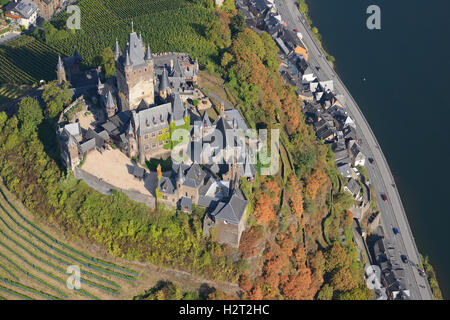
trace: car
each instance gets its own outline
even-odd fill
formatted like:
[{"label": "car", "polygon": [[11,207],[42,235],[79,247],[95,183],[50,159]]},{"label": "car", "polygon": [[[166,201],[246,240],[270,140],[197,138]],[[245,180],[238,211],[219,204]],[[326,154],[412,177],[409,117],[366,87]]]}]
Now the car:
[{"label": "car", "polygon": [[408,259],[406,255],[401,255],[401,258],[402,262],[406,264],[407,262],[408,264]]},{"label": "car", "polygon": [[372,158],[368,158],[369,161],[372,165],[374,163],[374,159]]},{"label": "car", "polygon": [[396,234],[394,235],[399,234],[399,230],[397,228],[393,227],[393,233]]},{"label": "car", "polygon": [[316,66],[317,71],[321,70],[320,69],[320,67],[318,66]]},{"label": "car", "polygon": [[426,277],[426,274],[424,269],[418,269],[419,273],[422,277]]},{"label": "car", "polygon": [[385,194],[381,194],[381,196],[382,200],[386,202],[388,199],[386,195]]},{"label": "car", "polygon": [[293,29],[294,32],[298,33],[298,29]]}]

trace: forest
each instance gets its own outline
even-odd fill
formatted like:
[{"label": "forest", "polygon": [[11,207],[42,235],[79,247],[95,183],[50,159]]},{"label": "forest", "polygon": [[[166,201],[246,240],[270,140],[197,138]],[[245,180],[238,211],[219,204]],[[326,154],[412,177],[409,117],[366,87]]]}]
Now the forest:
[{"label": "forest", "polygon": [[[101,245],[113,255],[173,267],[198,274],[208,278],[238,282],[244,299],[372,299],[372,293],[364,283],[362,263],[351,233],[352,214],[349,210],[353,200],[339,189],[340,181],[331,150],[315,138],[312,128],[306,125],[301,110],[302,102],[295,94],[295,88],[284,84],[279,73],[278,48],[267,33],[257,34],[246,27],[244,18],[229,3],[223,8],[215,8],[211,0],[171,1],[169,6],[159,0],[113,1],[84,0],[79,3],[86,16],[82,22],[86,27],[79,31],[65,30],[62,16],[34,35],[39,40],[69,55],[77,45],[87,66],[95,66],[97,57],[105,47],[112,46],[117,36],[123,48],[132,16],[136,30],[142,31],[144,41],[149,41],[153,51],[184,51],[199,59],[202,66],[212,73],[225,79],[225,85],[235,97],[249,127],[281,129],[281,171],[275,176],[259,176],[252,186],[243,179],[241,185],[250,203],[247,228],[242,237],[237,260],[235,249],[217,244],[202,234],[202,223],[205,212],[197,207],[191,215],[162,208],[155,212],[117,192],[105,197],[64,171],[60,164],[56,136],[48,134],[54,129],[52,96],[40,108],[37,101],[25,101],[28,112],[19,112],[8,119],[0,113],[0,173],[7,187],[20,198],[29,209],[50,223],[58,225],[67,233]],[[344,230],[347,242],[340,241],[339,229]],[[173,294],[173,289],[158,294]],[[176,297],[184,296],[175,292]]]}]

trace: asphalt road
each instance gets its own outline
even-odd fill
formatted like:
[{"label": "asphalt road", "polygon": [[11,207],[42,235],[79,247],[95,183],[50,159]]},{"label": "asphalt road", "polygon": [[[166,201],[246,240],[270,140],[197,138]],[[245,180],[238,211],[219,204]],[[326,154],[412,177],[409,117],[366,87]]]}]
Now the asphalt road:
[{"label": "asphalt road", "polygon": [[[309,63],[315,70],[319,80],[333,79],[335,93],[344,95],[345,99],[344,104],[357,126],[356,132],[361,142],[361,146],[365,155],[374,159],[374,164],[367,162],[366,166],[370,181],[376,192],[379,208],[381,212],[381,223],[384,229],[385,237],[391,241],[397,250],[396,259],[399,265],[405,269],[406,284],[411,294],[410,299],[427,300],[433,299],[431,290],[428,281],[418,273],[418,269],[401,261],[400,255],[404,253],[413,264],[420,263],[420,257],[399,195],[389,167],[376,138],[354,99],[320,50],[307,22],[296,6],[294,0],[275,0],[275,4],[282,18],[287,24],[288,28],[299,30],[303,36],[303,40],[309,50]],[[381,200],[380,194],[387,194],[388,201],[385,202]],[[393,232],[393,226],[401,232],[395,236]],[[317,65],[320,69],[316,69]]]}]

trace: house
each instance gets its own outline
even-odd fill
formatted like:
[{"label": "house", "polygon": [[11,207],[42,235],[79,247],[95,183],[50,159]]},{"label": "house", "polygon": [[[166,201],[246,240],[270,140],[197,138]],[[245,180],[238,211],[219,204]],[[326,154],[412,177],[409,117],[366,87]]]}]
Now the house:
[{"label": "house", "polygon": [[348,192],[352,195],[354,199],[360,201],[362,200],[361,191],[361,187],[357,180],[350,178],[346,186],[344,186],[344,190]]},{"label": "house", "polygon": [[297,33],[292,30],[285,28],[284,28],[282,32],[282,34],[281,38],[285,44],[292,54],[296,54],[304,56],[305,60],[308,61],[308,50],[306,46],[297,34]]},{"label": "house", "polygon": [[351,168],[349,164],[341,164],[343,165],[338,165],[337,167],[339,174],[343,175],[344,177],[348,178],[352,177],[352,173]]},{"label": "house", "polygon": [[271,12],[269,13],[268,13],[264,19],[264,25],[265,29],[272,37],[273,38],[277,38],[278,34],[282,31],[283,27],[283,25],[281,21],[281,16]]},{"label": "house", "polygon": [[230,245],[233,247],[238,247],[242,233],[245,229],[246,213],[248,205],[248,201],[239,189],[234,189],[230,198],[226,201],[219,202],[214,210],[205,217],[203,231],[207,235],[214,226],[216,236],[219,243],[225,243]]},{"label": "house", "polygon": [[43,19],[48,20],[52,18],[55,13],[69,3],[73,3],[77,0],[33,0],[35,3],[39,8],[39,14]]},{"label": "house", "polygon": [[359,166],[364,166],[365,164],[366,156],[363,154],[359,145],[356,141],[352,140],[350,140],[348,145],[349,149],[349,152],[352,159],[352,164],[354,167]]},{"label": "house", "polygon": [[16,1],[11,1],[5,8],[5,16],[7,19],[17,21],[17,24],[24,28],[28,29],[31,25],[35,25],[36,23],[39,12],[38,6],[31,0],[23,0],[18,2]]},{"label": "house", "polygon": [[276,11],[273,5],[274,4],[267,0],[249,0],[248,3],[248,8],[251,13],[257,18],[259,19],[263,19],[264,18],[266,14],[270,12],[275,14],[277,12]]}]

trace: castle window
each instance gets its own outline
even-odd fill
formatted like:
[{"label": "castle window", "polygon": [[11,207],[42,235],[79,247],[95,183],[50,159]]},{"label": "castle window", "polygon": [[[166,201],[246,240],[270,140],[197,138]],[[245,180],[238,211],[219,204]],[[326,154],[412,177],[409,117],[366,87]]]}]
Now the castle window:
[{"label": "castle window", "polygon": [[144,137],[144,138],[146,141],[149,137],[147,133]]},{"label": "castle window", "polygon": [[152,146],[152,148],[155,148],[156,147],[156,143],[153,143]]},{"label": "castle window", "polygon": [[150,147],[147,143],[147,145],[145,145],[145,149],[146,151],[150,149]]},{"label": "castle window", "polygon": [[159,145],[162,145],[164,143],[161,141],[160,140]]},{"label": "castle window", "polygon": [[163,134],[162,133],[162,131],[159,131],[159,135]]},{"label": "castle window", "polygon": [[152,137],[155,137],[155,132],[153,132],[152,135]]}]

